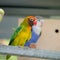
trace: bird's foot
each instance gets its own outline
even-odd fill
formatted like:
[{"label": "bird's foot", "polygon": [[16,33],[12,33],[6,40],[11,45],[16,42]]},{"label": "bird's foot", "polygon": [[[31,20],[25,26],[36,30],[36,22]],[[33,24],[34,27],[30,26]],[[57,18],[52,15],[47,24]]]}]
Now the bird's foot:
[{"label": "bird's foot", "polygon": [[24,48],[22,46],[18,46],[20,48]]},{"label": "bird's foot", "polygon": [[36,44],[35,43],[31,43],[30,46],[30,48],[36,48]]},{"label": "bird's foot", "polygon": [[17,46],[20,48],[28,49],[30,47],[24,46],[25,47],[22,46]]}]

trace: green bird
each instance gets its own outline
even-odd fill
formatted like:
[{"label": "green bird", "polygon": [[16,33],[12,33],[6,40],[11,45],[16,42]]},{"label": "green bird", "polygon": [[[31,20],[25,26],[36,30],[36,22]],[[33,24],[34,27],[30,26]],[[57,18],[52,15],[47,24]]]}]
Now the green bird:
[{"label": "green bird", "polygon": [[[12,36],[10,40],[9,46],[10,45],[15,46],[20,46],[24,47],[25,43],[31,39],[32,33],[32,26],[37,24],[37,20],[35,16],[27,16],[24,20],[16,30]],[[7,55],[6,58],[8,60],[10,57],[10,55]]]}]

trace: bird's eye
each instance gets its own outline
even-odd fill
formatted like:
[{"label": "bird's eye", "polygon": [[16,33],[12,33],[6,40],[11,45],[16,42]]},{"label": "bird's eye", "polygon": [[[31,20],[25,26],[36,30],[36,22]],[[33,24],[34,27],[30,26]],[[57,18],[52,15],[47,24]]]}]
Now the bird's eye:
[{"label": "bird's eye", "polygon": [[30,21],[35,21],[32,19],[30,19]]}]

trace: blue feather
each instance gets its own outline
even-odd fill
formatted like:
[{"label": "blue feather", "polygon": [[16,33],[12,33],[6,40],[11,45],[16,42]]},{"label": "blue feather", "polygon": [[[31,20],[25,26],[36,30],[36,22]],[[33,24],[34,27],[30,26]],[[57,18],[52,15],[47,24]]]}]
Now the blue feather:
[{"label": "blue feather", "polygon": [[30,40],[25,43],[26,44],[24,45],[29,47],[31,43],[36,43],[41,34],[39,35],[36,34],[32,28],[32,36]]}]

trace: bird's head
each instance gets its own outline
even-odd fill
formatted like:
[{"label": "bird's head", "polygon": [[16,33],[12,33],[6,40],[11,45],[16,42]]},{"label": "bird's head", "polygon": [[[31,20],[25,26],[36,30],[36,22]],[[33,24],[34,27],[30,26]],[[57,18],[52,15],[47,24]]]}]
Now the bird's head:
[{"label": "bird's head", "polygon": [[44,21],[43,17],[38,16],[36,17],[37,19],[37,26],[38,26],[42,27],[44,22]]},{"label": "bird's head", "polygon": [[27,17],[28,21],[28,23],[31,27],[32,26],[37,24],[37,18],[34,16],[29,16]]}]

